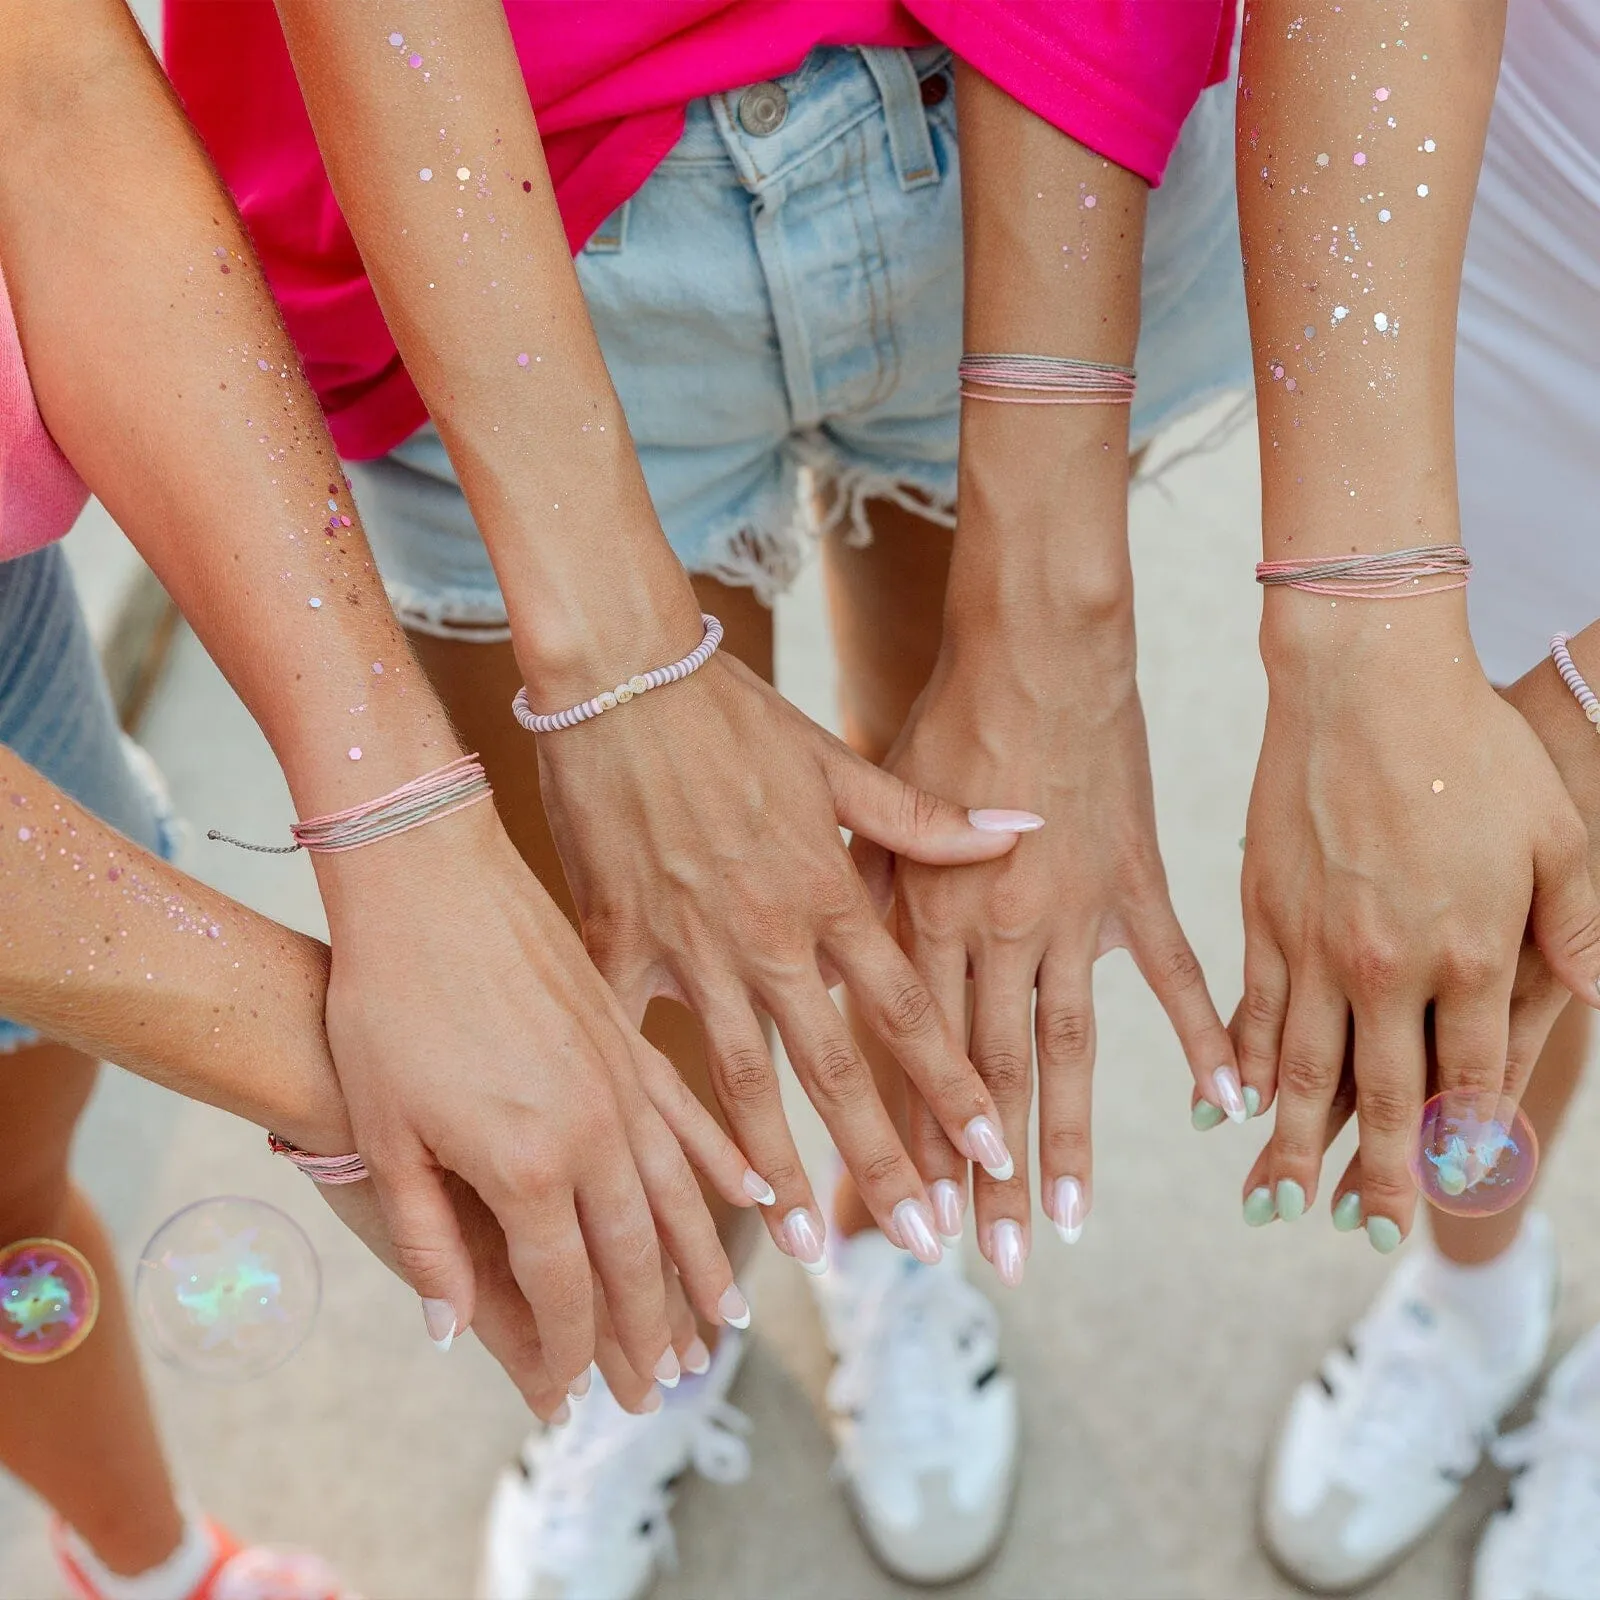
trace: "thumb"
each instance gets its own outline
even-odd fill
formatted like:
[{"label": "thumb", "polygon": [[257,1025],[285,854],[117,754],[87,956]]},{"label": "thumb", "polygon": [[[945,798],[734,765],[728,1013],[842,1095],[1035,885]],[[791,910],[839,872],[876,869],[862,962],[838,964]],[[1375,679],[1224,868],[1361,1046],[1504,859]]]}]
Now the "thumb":
[{"label": "thumb", "polygon": [[470,1256],[439,1169],[429,1167],[419,1150],[417,1160],[405,1167],[374,1175],[373,1180],[387,1230],[393,1267],[419,1296],[427,1335],[441,1352],[448,1352],[455,1337],[469,1326],[475,1311],[475,1281]]},{"label": "thumb", "polygon": [[1533,938],[1555,975],[1573,995],[1591,1007],[1600,1008],[1600,904],[1587,865],[1587,836],[1578,823],[1572,831],[1562,830],[1534,858],[1535,881],[1529,921]]},{"label": "thumb", "polygon": [[1044,827],[1044,819],[1031,812],[989,808],[968,810],[912,786],[840,746],[826,769],[839,824],[901,856],[929,865],[958,865],[993,859],[1010,851],[1021,834]]}]

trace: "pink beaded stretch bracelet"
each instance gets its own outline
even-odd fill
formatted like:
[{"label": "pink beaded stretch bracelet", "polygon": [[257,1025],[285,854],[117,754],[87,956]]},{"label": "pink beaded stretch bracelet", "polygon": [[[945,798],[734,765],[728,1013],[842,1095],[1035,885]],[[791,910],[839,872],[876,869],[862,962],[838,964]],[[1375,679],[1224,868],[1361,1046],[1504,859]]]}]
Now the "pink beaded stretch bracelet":
[{"label": "pink beaded stretch bracelet", "polygon": [[321,1185],[334,1186],[364,1181],[370,1174],[359,1154],[336,1156],[318,1156],[307,1153],[287,1140],[269,1132],[267,1136],[269,1149],[275,1154],[283,1155],[301,1171]]},{"label": "pink beaded stretch bracelet", "polygon": [[698,647],[688,655],[673,663],[633,677],[586,701],[556,713],[544,714],[534,712],[529,705],[526,686],[519,690],[513,701],[513,711],[520,725],[530,732],[540,734],[564,730],[596,717],[649,691],[686,678],[704,666],[722,642],[723,628],[719,619],[702,613],[703,637]]},{"label": "pink beaded stretch bracelet", "polygon": [[1576,668],[1568,649],[1570,634],[1558,633],[1551,640],[1550,653],[1563,682],[1577,701],[1589,722],[1600,732],[1600,700]]}]

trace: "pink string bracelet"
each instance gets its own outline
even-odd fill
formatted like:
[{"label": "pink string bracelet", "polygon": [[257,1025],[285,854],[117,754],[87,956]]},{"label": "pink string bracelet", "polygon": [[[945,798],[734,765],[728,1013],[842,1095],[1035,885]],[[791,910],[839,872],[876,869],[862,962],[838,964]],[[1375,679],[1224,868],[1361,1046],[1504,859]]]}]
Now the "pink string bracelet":
[{"label": "pink string bracelet", "polygon": [[633,677],[586,701],[556,713],[544,714],[534,712],[529,704],[526,685],[520,689],[514,699],[512,709],[520,725],[529,732],[541,734],[564,730],[596,717],[649,691],[686,678],[706,664],[722,642],[724,631],[719,619],[702,613],[703,637],[696,649],[676,662]]},{"label": "pink string bracelet", "polygon": [[335,1186],[364,1181],[370,1174],[359,1154],[336,1156],[318,1156],[307,1153],[290,1142],[268,1131],[267,1137],[269,1150],[285,1157],[301,1171],[321,1185]]},{"label": "pink string bracelet", "polygon": [[1262,585],[1287,587],[1315,594],[1357,599],[1387,600],[1411,598],[1465,588],[1473,566],[1463,546],[1419,546],[1377,554],[1362,554],[1305,561],[1260,562],[1256,567],[1256,580]]},{"label": "pink string bracelet", "polygon": [[1134,368],[1122,365],[1027,354],[966,354],[961,359],[958,370],[961,396],[997,403],[1036,405],[1100,404],[1130,404],[1137,386]]},{"label": "pink string bracelet", "polygon": [[1559,632],[1551,640],[1550,653],[1563,683],[1576,699],[1588,721],[1600,732],[1600,700],[1579,672],[1571,658],[1568,647],[1571,635]]},{"label": "pink string bracelet", "polygon": [[493,794],[487,775],[476,755],[463,756],[384,795],[339,812],[294,823],[289,830],[295,842],[285,847],[260,846],[210,829],[207,838],[261,853],[288,854],[302,849],[318,853],[339,853],[397,836],[483,801]]}]

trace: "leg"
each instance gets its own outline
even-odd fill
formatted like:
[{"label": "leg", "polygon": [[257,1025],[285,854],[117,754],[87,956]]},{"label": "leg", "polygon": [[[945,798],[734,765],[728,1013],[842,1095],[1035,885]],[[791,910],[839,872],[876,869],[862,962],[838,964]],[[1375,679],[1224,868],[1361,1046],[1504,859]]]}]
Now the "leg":
[{"label": "leg", "polygon": [[59,1513],[113,1572],[134,1575],[160,1564],[176,1549],[184,1530],[139,1369],[128,1312],[110,1242],[87,1199],[68,1179],[68,1159],[73,1129],[93,1085],[97,1063],[67,1048],[43,1043],[0,1060],[0,1239],[51,1236],[74,1245],[91,1261],[101,1285],[99,1321],[84,1344],[57,1363],[31,1367],[0,1361],[0,1461]]}]

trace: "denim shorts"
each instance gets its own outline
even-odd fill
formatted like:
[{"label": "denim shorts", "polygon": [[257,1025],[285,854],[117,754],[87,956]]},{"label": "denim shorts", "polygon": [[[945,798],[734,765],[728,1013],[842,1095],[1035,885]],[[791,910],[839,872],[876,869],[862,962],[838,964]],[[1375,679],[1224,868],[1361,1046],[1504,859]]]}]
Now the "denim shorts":
[{"label": "denim shorts", "polygon": [[[122,733],[75,590],[62,546],[56,544],[0,565],[0,741],[78,803],[136,843],[171,860],[178,837],[149,758]],[[0,1055],[38,1041],[34,1031],[0,1018]]]},{"label": "denim shorts", "polygon": [[[752,587],[769,602],[795,574],[810,535],[836,524],[866,542],[865,502],[888,497],[950,526],[956,485],[963,281],[957,109],[946,49],[821,48],[779,83],[693,101],[682,138],[636,195],[605,223],[576,259],[579,278],[666,536],[689,571]],[[1206,92],[1189,119],[1164,184],[1149,197],[1133,447],[1217,393],[1252,383],[1232,170],[1233,89],[1226,82]],[[429,423],[380,460],[351,464],[350,477],[393,603],[406,626],[448,637],[505,640],[506,614],[489,562],[436,430]]]}]

